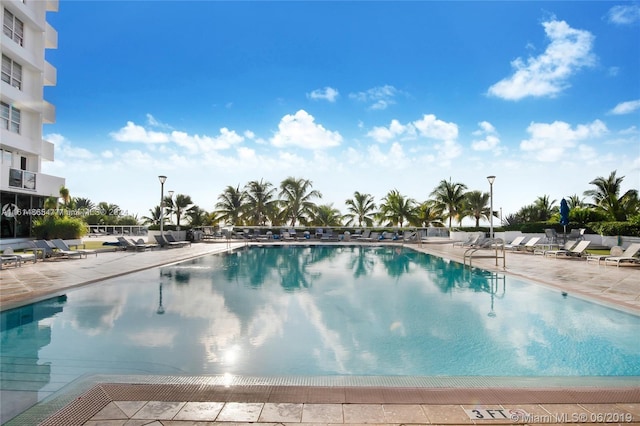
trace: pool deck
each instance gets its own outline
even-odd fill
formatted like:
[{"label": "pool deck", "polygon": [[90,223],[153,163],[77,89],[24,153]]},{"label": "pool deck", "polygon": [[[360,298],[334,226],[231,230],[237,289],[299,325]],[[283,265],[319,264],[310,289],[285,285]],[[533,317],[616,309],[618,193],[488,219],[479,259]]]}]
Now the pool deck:
[{"label": "pool deck", "polygon": [[[555,383],[547,386],[542,382],[520,386],[469,386],[415,387],[391,384],[358,386],[345,385],[283,384],[238,379],[232,383],[219,383],[220,377],[163,378],[135,379],[105,377],[103,381],[91,385],[69,400],[54,395],[27,411],[8,423],[18,425],[33,424],[34,416],[42,415],[42,410],[50,410],[45,425],[84,425],[91,426],[140,425],[271,424],[520,424],[593,423],[640,424],[640,383],[628,383],[623,386],[574,386]],[[4,268],[0,274],[0,309],[7,309],[62,294],[72,288],[95,283],[104,279],[247,245],[241,241],[196,243],[190,247],[142,252],[104,252],[81,259],[25,263],[19,268]],[[618,267],[586,262],[581,259],[558,259],[507,252],[503,270],[501,258],[497,267],[495,259],[473,258],[473,265],[484,269],[503,272],[640,315],[640,267]],[[462,262],[465,249],[435,238],[428,243],[408,245],[414,249]],[[509,410],[521,410],[529,414],[511,420]],[[491,410],[479,412],[486,418],[473,420],[470,416],[473,409]],[[11,402],[5,393],[1,402],[2,411],[9,410]],[[286,244],[310,244],[304,241]]]}]

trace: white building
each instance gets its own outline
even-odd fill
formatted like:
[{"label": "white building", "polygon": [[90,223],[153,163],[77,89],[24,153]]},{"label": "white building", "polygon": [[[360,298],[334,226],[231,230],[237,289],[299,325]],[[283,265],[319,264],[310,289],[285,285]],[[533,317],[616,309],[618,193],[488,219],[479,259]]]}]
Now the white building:
[{"label": "white building", "polygon": [[2,60],[0,92],[0,172],[1,238],[29,237],[32,215],[13,215],[15,206],[22,211],[30,209],[42,209],[46,198],[52,196],[58,197],[61,186],[65,185],[65,178],[41,174],[42,161],[54,161],[54,144],[43,139],[43,124],[55,122],[55,107],[44,100],[44,86],[56,86],[56,69],[45,60],[45,49],[57,49],[57,32],[46,21],[46,12],[58,12],[58,0],[0,0],[3,23],[3,29],[0,41]]}]

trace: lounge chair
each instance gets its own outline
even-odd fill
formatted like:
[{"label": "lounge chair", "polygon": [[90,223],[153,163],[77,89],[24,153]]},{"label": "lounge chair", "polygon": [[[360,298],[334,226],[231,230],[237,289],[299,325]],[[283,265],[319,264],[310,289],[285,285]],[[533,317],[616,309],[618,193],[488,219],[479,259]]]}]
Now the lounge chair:
[{"label": "lounge chair", "polygon": [[338,239],[339,238],[335,237],[332,229],[326,229],[323,233],[320,239],[322,240],[320,241],[337,241]]},{"label": "lounge chair", "polygon": [[128,251],[132,250],[139,251],[145,251],[148,247],[144,244],[137,244],[139,243],[132,241],[134,240],[127,240],[126,238],[122,237],[117,237],[117,239],[120,244],[124,249]]},{"label": "lounge chair", "polygon": [[575,229],[571,229],[570,233],[567,238],[571,240],[573,240],[580,241],[584,239],[584,234],[586,230],[585,228],[573,228]]},{"label": "lounge chair", "polygon": [[159,246],[163,248],[167,247],[170,248],[177,248],[184,247],[184,245],[180,243],[172,243],[167,240],[165,236],[161,235],[153,235],[156,240]]},{"label": "lounge chair", "polygon": [[181,244],[184,246],[191,246],[191,241],[179,241],[174,238],[172,234],[166,234],[165,236],[166,240],[170,243],[174,243]]},{"label": "lounge chair", "polygon": [[63,252],[79,252],[85,255],[85,257],[89,254],[93,254],[97,257],[98,252],[96,250],[86,249],[81,249],[77,248],[76,250],[71,250],[71,248],[61,239],[53,239],[52,242],[55,247],[59,250]]},{"label": "lounge chair", "polygon": [[589,245],[591,241],[585,240],[578,243],[572,248],[569,250],[559,249],[561,250],[550,250],[545,252],[545,256],[549,257],[553,255],[555,258],[559,258],[580,257],[584,254],[586,249]]},{"label": "lounge chair", "polygon": [[0,257],[0,269],[3,269],[3,265],[5,264],[9,264],[14,263],[12,264],[16,267],[21,267],[21,260],[19,256],[10,254],[4,254],[4,251],[3,253]]},{"label": "lounge chair", "polygon": [[555,229],[549,228],[551,229],[545,229],[546,242],[549,244],[556,244],[557,242],[558,234],[557,236],[557,232]]},{"label": "lounge chair", "polygon": [[2,255],[3,256],[7,257],[12,256],[17,256],[21,262],[29,261],[33,261],[33,263],[36,263],[37,259],[35,252],[33,253],[15,253],[12,247],[8,247],[3,250]]},{"label": "lounge chair", "polygon": [[35,242],[36,246],[42,249],[45,257],[63,257],[71,259],[75,257],[82,258],[84,255],[86,258],[86,254],[78,251],[66,250],[58,249],[57,247],[50,245],[48,241],[44,240],[36,240]]},{"label": "lounge chair", "polygon": [[475,246],[479,243],[481,238],[484,238],[484,232],[479,232],[469,235],[466,241],[457,241],[453,243],[454,248],[455,247],[457,246],[462,247],[471,247]]},{"label": "lounge chair", "polygon": [[[361,234],[361,235],[357,237],[357,240],[360,241],[370,241],[372,240],[371,235],[371,230],[367,229],[365,229]],[[356,236],[351,236],[354,237]]]},{"label": "lounge chair", "polygon": [[525,244],[518,246],[513,249],[514,252],[533,252],[535,249],[535,247],[540,239],[540,237],[531,237]]},{"label": "lounge chair", "polygon": [[605,266],[609,263],[614,263],[619,267],[621,263],[640,264],[640,258],[637,257],[638,252],[640,252],[640,243],[633,243],[619,256],[609,256],[604,258],[604,262]]},{"label": "lounge chair", "polygon": [[507,249],[514,249],[519,246],[522,245],[526,237],[527,236],[517,236],[512,242],[508,244],[505,244],[504,248]]},{"label": "lounge chair", "polygon": [[558,249],[547,249],[542,247],[534,250],[534,255],[535,255],[539,254],[544,256],[549,252],[553,252],[566,251],[571,250],[575,245],[576,247],[577,241],[575,240],[569,240],[564,244],[562,248]]}]

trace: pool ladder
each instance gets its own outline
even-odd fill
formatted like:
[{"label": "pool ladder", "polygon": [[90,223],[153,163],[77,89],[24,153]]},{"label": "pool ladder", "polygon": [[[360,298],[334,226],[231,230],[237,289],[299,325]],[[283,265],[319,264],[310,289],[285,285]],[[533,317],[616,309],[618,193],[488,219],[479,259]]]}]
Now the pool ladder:
[{"label": "pool ladder", "polygon": [[504,240],[497,238],[493,238],[485,241],[479,246],[469,248],[465,251],[463,261],[466,266],[468,258],[470,268],[472,265],[472,258],[495,258],[495,266],[499,266],[497,261],[502,258],[502,269],[506,267],[505,245]]}]

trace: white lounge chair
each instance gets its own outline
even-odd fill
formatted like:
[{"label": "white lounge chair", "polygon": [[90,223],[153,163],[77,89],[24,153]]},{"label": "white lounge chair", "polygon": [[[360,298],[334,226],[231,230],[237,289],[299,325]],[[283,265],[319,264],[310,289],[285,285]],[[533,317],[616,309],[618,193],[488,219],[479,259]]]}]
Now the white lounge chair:
[{"label": "white lounge chair", "polygon": [[19,257],[21,262],[29,261],[33,261],[33,263],[36,263],[37,259],[35,253],[16,253],[13,249],[12,247],[8,247],[3,250],[2,255],[3,256],[5,257],[10,256],[15,256]]},{"label": "white lounge chair", "polygon": [[587,247],[589,246],[590,242],[589,240],[583,240],[577,244],[569,250],[563,250],[565,249],[557,250],[552,250],[545,252],[545,256],[549,257],[553,255],[556,258],[560,258],[565,257],[563,258],[574,257],[581,257],[584,253]]},{"label": "white lounge chair", "polygon": [[572,249],[577,244],[577,240],[569,240],[561,247],[563,248],[555,249],[547,249],[543,247],[534,250],[534,255],[535,255],[539,254],[544,256],[545,255],[549,252],[567,251]]},{"label": "white lounge chair", "polygon": [[535,250],[536,245],[540,239],[540,237],[531,237],[525,244],[518,246],[513,249],[514,252],[531,252]]},{"label": "white lounge chair", "polygon": [[507,249],[514,249],[518,247],[523,244],[523,243],[526,238],[526,236],[517,236],[512,242],[508,244],[505,244],[504,248]]},{"label": "white lounge chair", "polygon": [[609,263],[614,263],[619,267],[621,263],[640,264],[640,258],[637,257],[638,252],[640,252],[640,243],[633,243],[619,256],[609,256],[604,258],[604,262],[605,266]]}]

